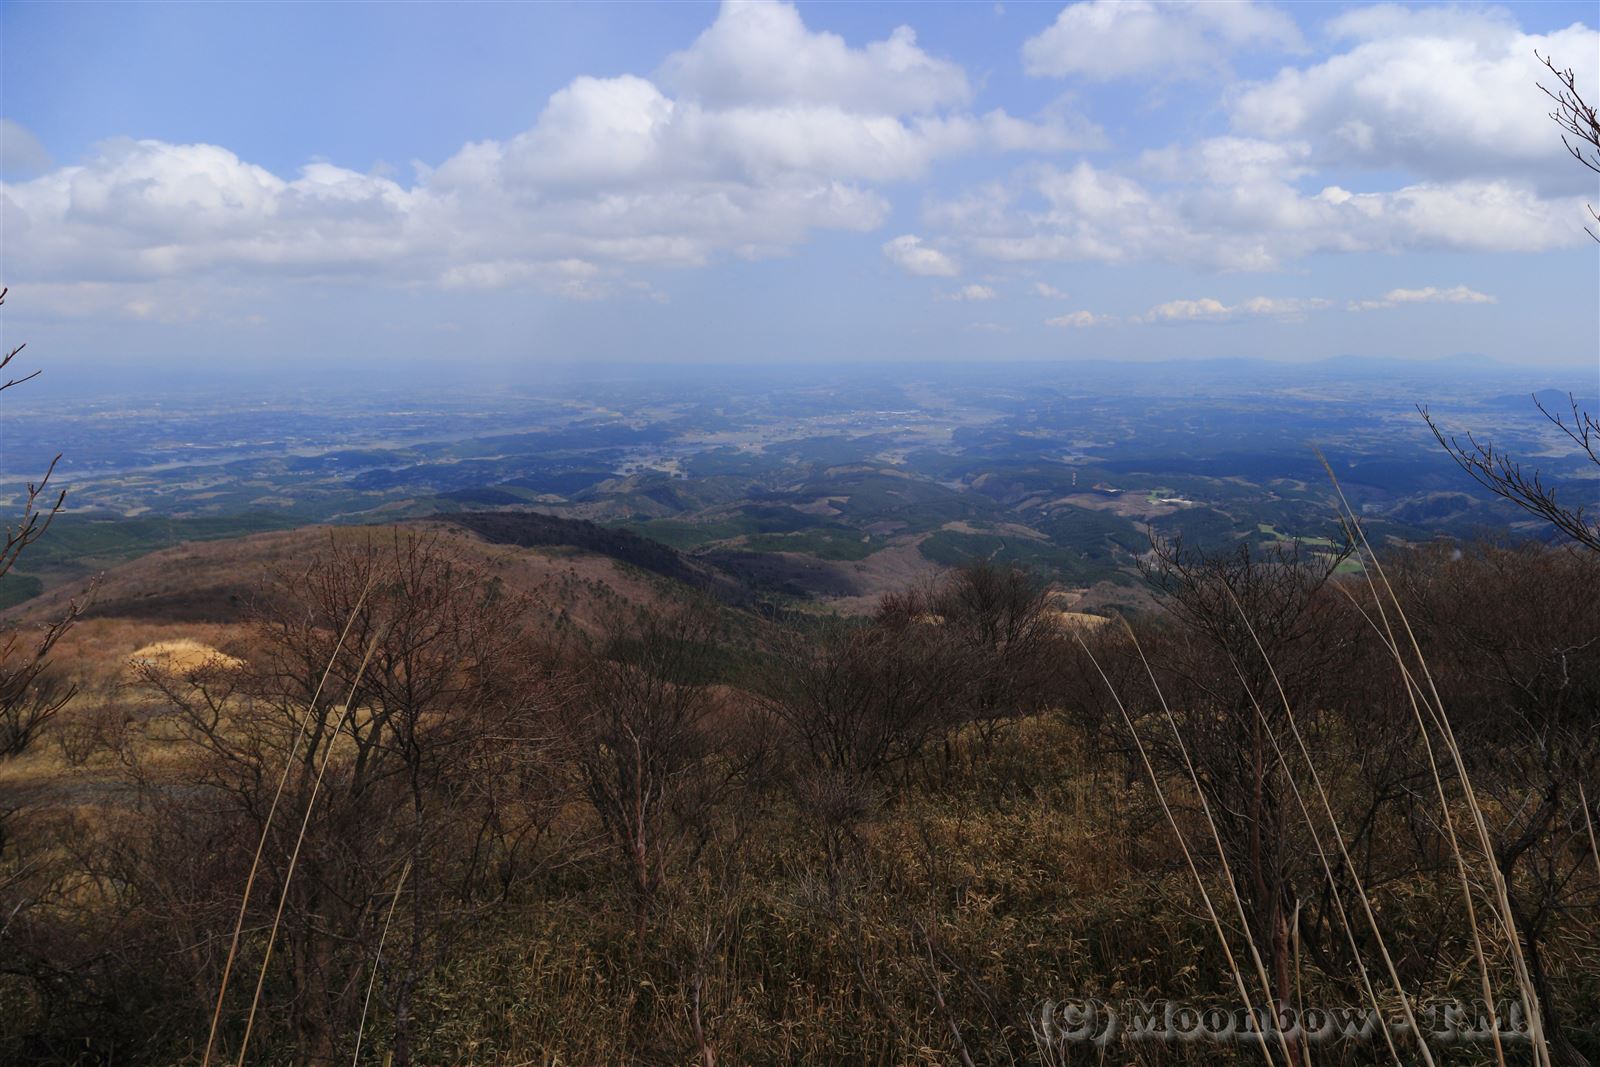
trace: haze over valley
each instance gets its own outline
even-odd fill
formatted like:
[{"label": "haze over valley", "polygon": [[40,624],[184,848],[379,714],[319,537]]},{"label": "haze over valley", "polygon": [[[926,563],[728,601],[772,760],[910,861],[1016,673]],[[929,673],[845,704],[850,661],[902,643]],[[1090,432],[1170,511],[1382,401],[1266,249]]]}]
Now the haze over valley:
[{"label": "haze over valley", "polygon": [[[49,462],[34,441],[62,451],[56,479],[71,495],[53,539],[16,571],[26,589],[87,577],[87,568],[173,542],[309,524],[390,522],[454,510],[533,511],[629,531],[706,560],[787,598],[866,604],[912,574],[978,558],[1028,565],[1076,588],[1127,594],[1152,534],[1208,549],[1337,536],[1336,488],[1318,459],[1319,450],[1375,536],[1414,542],[1497,531],[1544,537],[1539,524],[1462,477],[1415,409],[1426,400],[1445,426],[1490,435],[1580,498],[1596,490],[1586,457],[1538,412],[1524,372],[1486,363],[1398,366],[1344,359],[1300,366],[1247,361],[1006,366],[999,385],[994,366],[686,368],[671,375],[618,369],[605,379],[509,388],[294,390],[268,401],[242,389],[64,399],[42,412],[14,414],[0,433],[19,473]],[[1570,402],[1559,388],[1545,387],[1537,400],[1557,410]]]}]

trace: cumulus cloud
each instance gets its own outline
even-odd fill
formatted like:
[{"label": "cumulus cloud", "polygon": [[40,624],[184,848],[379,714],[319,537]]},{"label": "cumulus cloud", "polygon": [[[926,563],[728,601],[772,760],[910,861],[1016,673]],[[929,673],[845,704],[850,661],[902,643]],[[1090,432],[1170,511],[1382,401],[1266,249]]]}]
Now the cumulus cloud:
[{"label": "cumulus cloud", "polygon": [[103,144],[94,160],[0,189],[12,270],[34,277],[100,281],[151,279],[227,265],[336,271],[350,264],[378,262],[411,249],[403,228],[420,207],[420,194],[390,181],[318,163],[305,167],[298,178],[287,181],[216,146],[124,140]]},{"label": "cumulus cloud", "polygon": [[1032,291],[1038,296],[1049,299],[1065,299],[1069,294],[1047,283],[1041,282],[1037,282],[1032,286]]},{"label": "cumulus cloud", "polygon": [[949,301],[964,302],[983,302],[995,299],[998,294],[992,287],[974,283],[965,286],[953,292],[941,294],[940,299]]},{"label": "cumulus cloud", "polygon": [[1202,298],[1198,299],[1182,299],[1166,302],[1151,309],[1146,315],[1147,321],[1216,321],[1232,317],[1233,309],[1213,298]]},{"label": "cumulus cloud", "polygon": [[[1192,166],[1179,179],[1150,183],[1084,162],[1069,168],[1042,165],[1025,171],[1009,184],[990,186],[925,207],[926,222],[943,229],[979,256],[1005,262],[1168,262],[1226,270],[1271,270],[1312,253],[1456,250],[1489,252],[1538,251],[1580,244],[1583,201],[1577,197],[1545,197],[1527,183],[1512,179],[1467,179],[1451,182],[1419,182],[1388,191],[1354,192],[1331,185],[1312,195],[1299,189],[1297,152],[1262,144],[1248,163],[1230,174],[1226,167]],[[1206,143],[1170,156],[1146,159],[1146,170],[1170,178],[1178,158],[1205,160],[1219,155]]]},{"label": "cumulus cloud", "polygon": [[671,55],[664,65],[661,80],[680,94],[713,106],[812,104],[870,113],[926,113],[945,105],[966,103],[971,91],[964,70],[953,62],[929,56],[918,46],[914,30],[902,25],[887,38],[856,50],[835,34],[809,31],[792,5],[727,0],[714,24],[700,35],[688,50]]},{"label": "cumulus cloud", "polygon": [[[1325,24],[1335,51],[1314,62],[1285,67],[1274,78],[1223,92],[1234,132],[1144,152],[1129,166],[1110,169],[1087,163],[1028,166],[1010,178],[925,204],[924,222],[969,256],[1004,262],[1174,263],[1207,269],[1265,271],[1323,253],[1538,252],[1583,244],[1584,192],[1592,199],[1592,175],[1566,158],[1545,114],[1535,50],[1576,66],[1580,83],[1600,81],[1600,33],[1581,24],[1543,35],[1524,34],[1505,10],[1374,6],[1350,9]],[[1129,55],[1181,72],[1216,72],[1230,41],[1256,40],[1289,48],[1298,43],[1280,24],[1282,12],[1256,6],[1090,2],[1067,6],[1050,29],[1029,41],[1023,54],[1031,72],[1109,78],[1120,74]],[[1340,183],[1318,182],[1318,173],[1340,166]]]},{"label": "cumulus cloud", "polygon": [[1144,0],[1089,0],[1065,6],[1052,25],[1023,44],[1023,65],[1029,75],[1058,77],[1075,76],[1101,81],[1135,77],[1192,78],[1215,74],[1226,69],[1228,54],[1244,48],[1299,51],[1303,46],[1298,29],[1286,13],[1261,3],[1215,3],[1196,0],[1158,4]]},{"label": "cumulus cloud", "polygon": [[1332,302],[1322,298],[1279,298],[1262,296],[1244,300],[1230,306],[1214,298],[1182,299],[1166,302],[1150,309],[1144,317],[1144,321],[1169,324],[1178,323],[1229,321],[1248,318],[1300,319],[1309,311],[1325,309],[1332,306]]},{"label": "cumulus cloud", "polygon": [[1439,9],[1381,5],[1350,10],[1329,22],[1330,32],[1348,48],[1306,68],[1287,67],[1270,80],[1244,87],[1231,102],[1232,121],[1239,132],[1273,140],[1304,139],[1319,164],[1403,170],[1435,180],[1519,176],[1553,189],[1578,192],[1592,187],[1592,177],[1567,161],[1546,117],[1550,104],[1534,87],[1537,81],[1554,84],[1535,57],[1536,51],[1576,70],[1580,84],[1595,85],[1600,76],[1600,31],[1578,24],[1546,35],[1526,35],[1503,9]]},{"label": "cumulus cloud", "polygon": [[1187,145],[1148,150],[1140,156],[1140,169],[1153,178],[1176,183],[1251,186],[1289,182],[1311,173],[1309,146],[1303,142],[1277,142],[1233,136],[1218,136]]},{"label": "cumulus cloud", "polygon": [[910,274],[922,276],[949,277],[958,273],[956,263],[943,252],[924,244],[919,236],[907,234],[894,238],[882,245],[882,251],[893,263]]},{"label": "cumulus cloud", "polygon": [[[818,231],[867,232],[883,224],[890,206],[877,185],[919,178],[938,159],[979,149],[1054,150],[1089,143],[1099,131],[1057,108],[1035,123],[999,112],[967,113],[971,89],[959,65],[924,52],[908,28],[860,47],[808,29],[792,6],[771,2],[729,3],[691,47],[668,58],[658,76],[579,77],[550,97],[531,128],[509,139],[472,142],[435,167],[421,167],[411,183],[319,162],[283,177],[215,145],[129,140],[109,142],[84,162],[0,187],[11,280],[139,281],[224,275],[308,279],[356,277],[474,287],[533,285],[577,300],[636,289],[622,279],[634,265],[700,265],[722,255],[755,257],[786,253]],[[914,241],[896,261],[916,272],[947,276],[955,271],[947,255]]]},{"label": "cumulus cloud", "polygon": [[1047,325],[1062,328],[1083,328],[1107,324],[1114,320],[1108,317],[1095,314],[1087,310],[1079,310],[1045,320]]},{"label": "cumulus cloud", "polygon": [[1381,298],[1354,301],[1349,304],[1350,310],[1361,311],[1391,308],[1403,305],[1424,303],[1479,304],[1493,304],[1498,300],[1493,296],[1473,290],[1463,285],[1445,289],[1430,287],[1415,289],[1396,288],[1391,290]]}]

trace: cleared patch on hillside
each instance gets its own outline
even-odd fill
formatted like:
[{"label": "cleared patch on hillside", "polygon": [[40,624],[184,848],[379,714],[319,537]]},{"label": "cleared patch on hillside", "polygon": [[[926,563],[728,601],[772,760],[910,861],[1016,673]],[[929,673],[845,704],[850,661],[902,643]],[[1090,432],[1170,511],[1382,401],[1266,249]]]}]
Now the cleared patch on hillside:
[{"label": "cleared patch on hillside", "polygon": [[134,651],[129,660],[130,667],[136,669],[147,665],[165,671],[182,674],[205,669],[232,670],[244,666],[244,661],[189,637],[155,642]]}]

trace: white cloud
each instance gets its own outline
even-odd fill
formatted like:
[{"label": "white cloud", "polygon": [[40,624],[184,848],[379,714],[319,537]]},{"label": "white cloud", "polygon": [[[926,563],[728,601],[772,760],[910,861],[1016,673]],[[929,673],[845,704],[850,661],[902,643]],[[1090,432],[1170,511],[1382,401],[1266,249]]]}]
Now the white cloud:
[{"label": "white cloud", "polygon": [[983,332],[1003,334],[1015,333],[1015,327],[1010,325],[988,321],[970,323],[966,329],[978,332]]},{"label": "white cloud", "polygon": [[1330,21],[1334,37],[1351,42],[1349,49],[1307,68],[1285,68],[1272,79],[1243,88],[1231,103],[1233,122],[1239,131],[1274,140],[1305,139],[1319,164],[1405,170],[1434,180],[1523,177],[1550,189],[1576,192],[1592,188],[1592,177],[1564,157],[1562,146],[1546,114],[1551,106],[1535,83],[1555,84],[1533,54],[1552,55],[1559,64],[1575,67],[1580,83],[1593,87],[1600,78],[1600,32],[1579,24],[1545,35],[1524,34],[1504,9],[1415,8],[1383,5],[1353,9]]},{"label": "white cloud", "polygon": [[[577,78],[549,98],[533,127],[509,139],[471,142],[436,167],[420,166],[411,184],[318,162],[284,178],[219,146],[126,140],[106,143],[89,160],[0,188],[10,280],[133,281],[228,276],[310,279],[355,278],[468,286],[530,285],[579,300],[626,290],[619,273],[640,264],[699,265],[725,255],[756,257],[787,253],[818,231],[868,232],[884,223],[890,205],[875,185],[920,178],[937,159],[978,150],[1055,150],[1089,144],[1102,135],[1058,106],[1033,123],[994,110],[980,116],[962,111],[972,93],[961,67],[923,52],[907,28],[860,47],[806,28],[791,5],[732,2],[688,49],[669,57],[657,83],[634,75]],[[954,274],[947,254],[914,245],[896,261],[917,273]],[[592,266],[592,276],[573,276],[575,261]]]},{"label": "white cloud", "polygon": [[1294,151],[1274,153],[1264,146],[1230,175],[1210,144],[1146,158],[1145,169],[1158,174],[1182,173],[1186,180],[1153,185],[1084,162],[1067,169],[1044,165],[1027,169],[1010,185],[992,184],[948,201],[931,201],[924,219],[979,256],[1003,262],[1168,262],[1226,270],[1269,270],[1314,253],[1455,250],[1493,252],[1540,251],[1582,243],[1582,198],[1544,197],[1525,182],[1510,179],[1421,182],[1388,191],[1358,193],[1331,186],[1309,196],[1291,178],[1299,169]]},{"label": "white cloud", "polygon": [[1332,301],[1322,298],[1279,298],[1262,296],[1247,299],[1236,305],[1236,310],[1242,315],[1287,318],[1299,318],[1309,311],[1325,309],[1332,306]]},{"label": "white cloud", "polygon": [[957,274],[957,267],[953,260],[944,253],[934,248],[924,245],[919,237],[907,234],[894,238],[882,245],[882,251],[891,261],[907,272],[915,275],[948,277]]},{"label": "white cloud", "polygon": [[956,63],[930,56],[918,46],[914,30],[900,25],[889,37],[856,50],[835,34],[807,30],[795,8],[787,4],[726,0],[715,22],[687,50],[670,56],[662,68],[662,81],[683,96],[712,106],[729,107],[756,105],[821,105],[868,113],[928,113],[942,106],[966,103],[971,92],[964,70]]},{"label": "white cloud", "polygon": [[[1145,322],[1165,324],[1233,321],[1250,318],[1270,318],[1291,321],[1302,320],[1308,312],[1325,310],[1334,306],[1334,302],[1324,298],[1276,297],[1257,296],[1229,305],[1213,297],[1172,300],[1153,307],[1141,319]],[[1380,298],[1348,302],[1347,308],[1353,311],[1364,311],[1420,303],[1488,304],[1497,302],[1493,297],[1459,285],[1453,288],[1393,289]]]},{"label": "white cloud", "polygon": [[1149,321],[1173,322],[1178,321],[1217,321],[1231,318],[1234,310],[1213,298],[1173,300],[1154,307],[1144,317]]},{"label": "white cloud", "polygon": [[1473,304],[1492,304],[1498,302],[1494,296],[1475,291],[1463,285],[1445,289],[1430,287],[1415,289],[1396,288],[1389,291],[1382,298],[1354,301],[1348,305],[1351,310],[1360,311],[1391,308],[1407,304],[1430,303]]},{"label": "white cloud", "polygon": [[1248,186],[1289,182],[1311,173],[1309,146],[1302,142],[1281,143],[1233,136],[1219,136],[1183,146],[1172,146],[1145,151],[1140,158],[1141,169],[1156,179],[1183,184],[1203,183]]},{"label": "white cloud", "polygon": [[[105,143],[78,164],[53,168],[30,133],[7,119],[0,128],[6,168],[17,158],[39,176],[0,185],[8,280],[48,288],[50,308],[182,322],[215,293],[252,291],[281,279],[532,288],[579,301],[618,295],[662,299],[638,279],[638,268],[790,254],[821,232],[870,233],[889,219],[891,185],[922,180],[942,160],[969,153],[1060,152],[1101,147],[1105,135],[1064,100],[1027,119],[979,106],[976,84],[955,61],[928,52],[904,26],[868,43],[808,29],[792,5],[729,2],[708,29],[649,76],[578,77],[549,97],[528,129],[510,138],[475,141],[410,179],[319,163],[280,175],[216,145],[121,139]],[[1583,245],[1584,196],[1593,177],[1565,157],[1539,92],[1535,47],[1578,69],[1580,84],[1600,82],[1600,35],[1581,24],[1540,36],[1524,34],[1503,10],[1380,6],[1352,9],[1325,23],[1334,52],[1222,96],[1230,134],[1145,151],[1120,168],[1044,160],[945,199],[931,192],[918,227],[881,245],[887,259],[912,275],[954,279],[975,262],[1168,264],[1260,272],[1326,253],[1531,252]],[[1023,49],[1029,73],[1091,79],[1219,76],[1238,51],[1298,50],[1292,20],[1264,4],[1073,3]],[[1150,311],[1149,322],[1297,316],[1324,305],[1265,298],[1235,303],[1178,300]],[[1491,298],[1460,288],[1397,290],[1352,308]],[[1115,320],[1078,311],[1049,321],[1079,327]],[[947,299],[992,299],[989,285],[965,285]],[[1041,281],[1031,291],[1052,301],[1067,295]]]},{"label": "white cloud", "polygon": [[1262,296],[1244,300],[1230,306],[1214,298],[1182,299],[1166,302],[1150,309],[1143,318],[1146,322],[1165,323],[1212,322],[1229,321],[1247,318],[1272,318],[1295,320],[1302,318],[1306,312],[1331,307],[1333,302],[1322,298],[1279,298]]},{"label": "white cloud", "polygon": [[1079,310],[1045,320],[1047,325],[1063,328],[1083,328],[1108,324],[1114,320],[1108,317],[1095,314],[1086,310]]},{"label": "white cloud", "polygon": [[29,176],[48,169],[53,162],[49,154],[35,135],[28,128],[9,118],[0,117],[0,175],[15,177]]},{"label": "white cloud", "polygon": [[1098,150],[1108,147],[1109,143],[1102,129],[1061,100],[1045,109],[1036,120],[1025,120],[1014,117],[999,109],[988,112],[981,117],[979,129],[974,133],[974,140],[998,152],[1060,152],[1072,150]]},{"label": "white cloud", "polygon": [[1021,53],[1026,73],[1037,76],[1078,76],[1100,81],[1137,77],[1184,78],[1209,76],[1225,70],[1227,54],[1240,49],[1298,51],[1303,43],[1293,20],[1276,8],[1253,2],[1217,3],[1194,0],[1158,4],[1141,0],[1089,0],[1065,6],[1051,26],[1025,42]]},{"label": "white cloud", "polygon": [[[1304,67],[1286,67],[1274,78],[1223,94],[1235,133],[1143,152],[1132,168],[1032,166],[1003,181],[925,206],[925,218],[958,250],[1000,262],[1173,263],[1220,270],[1270,270],[1321,253],[1540,252],[1584,243],[1585,198],[1593,199],[1593,175],[1566,157],[1547,112],[1535,50],[1576,67],[1580,84],[1600,82],[1600,33],[1581,24],[1543,35],[1524,34],[1506,10],[1376,5],[1347,10],[1325,24],[1336,52]],[[1034,72],[1115,77],[1131,55],[1183,72],[1216,72],[1229,40],[1294,41],[1270,29],[1281,12],[1230,4],[1160,4],[1071,4],[1051,29],[1030,41],[1024,53]],[[1317,190],[1316,174],[1335,166],[1374,174],[1365,189],[1348,175]],[[1213,19],[1233,19],[1226,33]]]},{"label": "white cloud", "polygon": [[404,226],[420,207],[419,195],[392,182],[318,163],[304,168],[299,178],[289,182],[216,146],[119,141],[104,144],[94,160],[0,189],[11,269],[22,276],[100,281],[157,278],[207,270],[223,265],[264,269],[338,272],[350,265],[376,262],[411,251]]},{"label": "white cloud", "polygon": [[967,285],[956,291],[940,295],[939,299],[943,300],[961,302],[982,302],[995,299],[998,294],[993,288],[985,285],[973,283]]},{"label": "white cloud", "polygon": [[662,296],[645,284],[621,279],[617,270],[581,259],[571,258],[554,261],[529,263],[517,261],[477,262],[447,267],[440,278],[441,287],[487,289],[529,284],[534,284],[548,292],[576,301],[595,301],[624,291],[658,301]]}]

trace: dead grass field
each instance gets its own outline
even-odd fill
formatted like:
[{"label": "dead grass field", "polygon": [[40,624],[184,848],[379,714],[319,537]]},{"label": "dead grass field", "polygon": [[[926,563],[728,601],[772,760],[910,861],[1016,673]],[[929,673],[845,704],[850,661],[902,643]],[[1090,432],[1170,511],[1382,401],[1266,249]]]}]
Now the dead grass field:
[{"label": "dead grass field", "polygon": [[[73,598],[89,598],[89,610],[56,646],[52,663],[76,685],[77,693],[42,740],[19,757],[0,762],[0,789],[35,806],[82,815],[122,803],[126,776],[113,751],[103,742],[120,733],[137,738],[142,760],[162,760],[162,738],[139,727],[156,709],[135,683],[135,662],[154,659],[182,673],[216,657],[231,666],[249,658],[249,603],[262,580],[271,572],[304,570],[333,540],[346,545],[371,536],[379,541],[420,525],[437,533],[467,565],[530,597],[536,609],[529,623],[548,637],[598,634],[607,614],[627,605],[660,604],[666,597],[663,581],[603,557],[560,549],[532,549],[490,544],[454,527],[424,523],[406,526],[314,527],[178,546],[110,568],[94,584],[74,582],[10,610],[6,621],[27,629],[59,616]],[[70,754],[75,741],[81,740],[93,753],[80,761]]]}]

